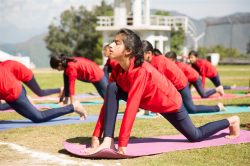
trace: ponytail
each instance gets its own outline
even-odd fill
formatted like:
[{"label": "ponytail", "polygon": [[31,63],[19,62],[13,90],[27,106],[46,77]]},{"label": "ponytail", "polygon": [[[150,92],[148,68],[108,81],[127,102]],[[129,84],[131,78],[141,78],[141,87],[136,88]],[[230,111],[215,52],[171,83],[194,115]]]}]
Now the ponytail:
[{"label": "ponytail", "polygon": [[155,56],[162,55],[163,55],[159,49],[155,48],[154,47],[153,53]]},{"label": "ponytail", "polygon": [[78,61],[74,59],[70,59],[67,54],[64,53],[58,56],[52,56],[50,60],[50,64],[51,68],[56,69],[58,68],[60,62],[61,64],[62,62],[62,66],[66,68],[68,67],[68,62],[74,62]]}]

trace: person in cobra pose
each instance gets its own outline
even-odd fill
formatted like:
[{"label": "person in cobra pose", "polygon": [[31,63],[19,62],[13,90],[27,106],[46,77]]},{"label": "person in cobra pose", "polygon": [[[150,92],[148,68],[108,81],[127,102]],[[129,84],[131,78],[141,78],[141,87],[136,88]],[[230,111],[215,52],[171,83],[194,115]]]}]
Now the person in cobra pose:
[{"label": "person in cobra pose", "polygon": [[[185,75],[177,65],[169,59],[162,55],[154,55],[153,52],[153,47],[151,43],[145,40],[142,42],[145,60],[147,61],[161,73],[167,77],[170,80],[181,95],[183,100],[184,105],[188,112],[189,113],[205,113],[214,112],[225,111],[225,108],[222,103],[218,103],[218,105],[216,106],[196,105],[194,105],[191,94],[188,84],[188,81]],[[222,90],[224,89],[219,89]]]},{"label": "person in cobra pose", "polygon": [[41,123],[58,117],[67,114],[74,112],[78,113],[80,116],[80,120],[83,120],[87,118],[87,116],[86,112],[82,106],[79,101],[75,101],[75,102],[67,106],[59,108],[51,109],[44,111],[38,111],[29,100],[26,95],[26,91],[24,87],[15,77],[11,72],[4,67],[0,65],[0,96],[0,100],[5,100],[16,112],[25,117],[29,119],[35,123]]},{"label": "person in cobra pose", "polygon": [[[126,154],[126,149],[132,128],[138,108],[141,107],[161,114],[166,119],[191,142],[201,141],[223,129],[229,127],[230,131],[229,135],[225,136],[226,138],[231,139],[237,138],[239,135],[239,127],[240,121],[238,116],[233,116],[229,118],[209,123],[198,128],[195,127],[190,118],[186,109],[182,103],[182,99],[181,96],[172,83],[163,75],[150,64],[144,60],[143,46],[140,37],[132,31],[128,29],[120,29],[113,42],[110,44],[111,58],[116,60],[119,64],[115,68],[111,74],[104,102],[93,134],[91,147],[86,149],[81,150],[81,152],[92,154],[106,148],[111,148],[115,150],[114,141],[114,131],[119,104],[119,98],[127,101],[126,108],[120,130],[118,142],[118,152],[122,154]],[[103,133],[104,141],[100,144],[100,139]]]},{"label": "person in cobra pose", "polygon": [[[27,68],[26,66],[19,62],[12,60],[5,60],[7,61],[0,62],[0,66],[2,66],[4,67],[12,73],[16,78],[18,80],[22,82],[31,89],[34,93],[40,97],[45,96],[46,96],[57,93],[62,93],[63,89],[64,88],[48,89],[42,90],[38,84],[31,69]],[[0,110],[6,110],[10,108],[12,107],[7,103],[3,104],[1,104],[0,102]]]},{"label": "person in cobra pose", "polygon": [[97,64],[90,60],[81,57],[77,57],[71,58],[67,56],[69,55],[63,54],[59,55],[61,56],[52,56],[50,60],[50,66],[54,69],[58,70],[59,71],[64,71],[64,91],[65,99],[63,100],[63,104],[70,104],[74,103],[75,97],[74,99],[75,91],[75,83],[76,79],[77,79],[84,82],[89,82],[93,84],[102,98],[104,98],[106,91],[106,89],[108,82],[104,74],[104,72]]}]

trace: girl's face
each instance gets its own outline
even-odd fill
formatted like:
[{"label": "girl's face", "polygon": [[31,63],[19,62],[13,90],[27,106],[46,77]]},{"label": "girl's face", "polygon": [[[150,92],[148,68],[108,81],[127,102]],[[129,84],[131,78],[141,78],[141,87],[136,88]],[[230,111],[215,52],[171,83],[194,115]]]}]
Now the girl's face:
[{"label": "girl's face", "polygon": [[152,52],[150,51],[147,52],[149,53],[144,52],[144,60],[145,60],[150,63],[151,63],[152,57]]},{"label": "girl's face", "polygon": [[110,56],[110,50],[108,46],[106,46],[103,51],[104,55],[104,56],[109,58]]},{"label": "girl's face", "polygon": [[198,57],[195,57],[195,56],[191,54],[190,56],[189,54],[189,59],[191,64],[196,64],[198,59]]},{"label": "girl's face", "polygon": [[113,41],[109,46],[110,52],[110,58],[111,58],[118,61],[124,58],[132,52],[127,50],[126,51],[125,47],[124,43],[123,43],[121,34],[118,34]]},{"label": "girl's face", "polygon": [[66,70],[65,69],[65,67],[61,64],[63,63],[59,63],[57,70],[60,71]]}]

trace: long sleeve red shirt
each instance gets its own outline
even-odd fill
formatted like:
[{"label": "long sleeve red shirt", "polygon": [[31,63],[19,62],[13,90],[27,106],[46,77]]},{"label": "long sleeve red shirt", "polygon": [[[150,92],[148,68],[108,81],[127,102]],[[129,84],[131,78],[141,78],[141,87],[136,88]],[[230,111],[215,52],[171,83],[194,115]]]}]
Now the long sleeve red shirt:
[{"label": "long sleeve red shirt", "polygon": [[177,65],[183,72],[187,78],[188,80],[188,82],[192,82],[196,81],[199,77],[199,73],[193,68],[189,65],[185,63],[177,61],[176,65],[177,63]]},{"label": "long sleeve red shirt", "polygon": [[110,58],[109,58],[104,66],[110,66],[113,70],[115,67],[118,63],[118,62]]},{"label": "long sleeve red shirt", "polygon": [[216,68],[211,64],[212,63],[208,61],[203,59],[199,59],[196,64],[197,65],[192,65],[192,67],[198,71],[202,78],[203,89],[204,87],[205,89],[205,81],[206,77],[211,78],[215,77],[216,76],[218,72]]},{"label": "long sleeve red shirt", "polygon": [[5,68],[8,70],[20,81],[25,82],[27,82],[31,80],[33,76],[33,74],[32,70],[31,70],[21,63],[16,61],[11,60],[7,60],[2,62],[1,61],[0,66],[6,67]]},{"label": "long sleeve red shirt", "polygon": [[179,67],[172,61],[164,56],[162,55],[156,55],[158,56],[153,55],[151,63],[158,71],[166,76],[173,84],[176,88],[178,90],[184,89],[186,85],[187,85],[188,81],[186,77]]},{"label": "long sleeve red shirt", "polygon": [[[128,96],[127,105],[120,130],[119,137],[118,145],[126,147],[127,146],[131,131],[136,115],[139,106],[146,109],[156,113],[161,113],[170,112],[168,113],[177,112],[180,108],[182,103],[182,99],[180,94],[169,80],[152,66],[148,62],[144,62],[140,67],[134,67],[134,57],[130,61],[130,66],[128,70],[124,74],[122,67],[118,64],[112,72],[110,77],[109,82],[115,81],[124,91],[128,92]],[[94,131],[93,136],[101,137],[104,128],[105,106],[106,99],[104,99],[104,103],[100,113],[99,118]]]},{"label": "long sleeve red shirt", "polygon": [[0,66],[0,100],[4,100],[10,102],[12,102],[16,100],[20,94],[22,90],[22,85],[16,78],[9,70],[2,66]]},{"label": "long sleeve red shirt", "polygon": [[68,66],[65,70],[64,72],[69,78],[69,91],[70,95],[75,95],[75,79],[87,81],[93,83],[100,81],[104,75],[104,71],[94,62],[85,58],[77,57],[73,58],[72,59],[78,60],[75,62],[68,62]]}]

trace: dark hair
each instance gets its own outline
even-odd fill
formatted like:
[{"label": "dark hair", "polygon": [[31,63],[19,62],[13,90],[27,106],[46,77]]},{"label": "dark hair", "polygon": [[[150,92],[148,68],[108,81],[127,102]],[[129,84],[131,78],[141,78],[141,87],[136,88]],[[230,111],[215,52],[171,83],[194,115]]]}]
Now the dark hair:
[{"label": "dark hair", "polygon": [[193,55],[197,58],[198,57],[198,53],[195,51],[193,50],[189,52],[189,56],[192,55]]},{"label": "dark hair", "polygon": [[177,59],[177,54],[175,52],[171,51],[169,53],[168,51],[165,55],[165,57],[175,60]]},{"label": "dark hair", "polygon": [[70,59],[67,54],[63,54],[65,53],[61,54],[60,56],[52,56],[50,60],[50,64],[51,68],[56,69],[58,68],[60,62],[61,64],[62,62],[62,67],[63,65],[66,69],[68,66],[68,64],[67,63],[71,61],[73,62],[77,62],[76,61],[75,59]]},{"label": "dark hair", "polygon": [[148,53],[150,50],[152,53],[152,55],[154,50],[152,44],[148,41],[147,40],[143,40],[142,42],[142,46],[143,52]]},{"label": "dark hair", "polygon": [[159,49],[155,48],[154,47],[153,53],[155,56],[160,55],[162,55],[161,51]]},{"label": "dark hair", "polygon": [[104,48],[109,47],[109,44],[108,44],[103,47]]},{"label": "dark hair", "polygon": [[135,57],[134,66],[135,67],[141,66],[144,61],[144,56],[142,48],[142,43],[140,38],[136,33],[131,30],[123,28],[118,31],[118,34],[121,34],[121,38],[125,46],[125,49],[130,49],[132,51],[130,57],[131,58]]}]

